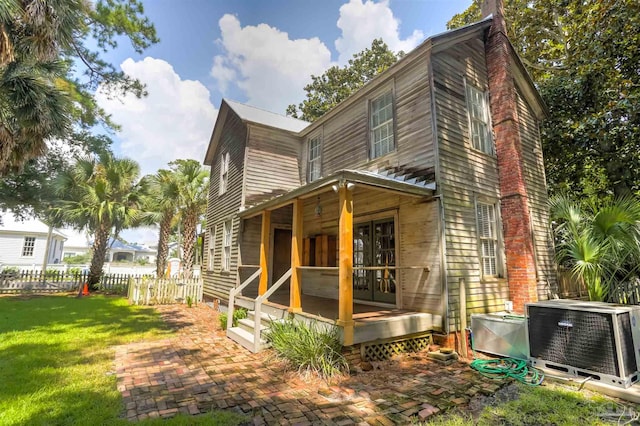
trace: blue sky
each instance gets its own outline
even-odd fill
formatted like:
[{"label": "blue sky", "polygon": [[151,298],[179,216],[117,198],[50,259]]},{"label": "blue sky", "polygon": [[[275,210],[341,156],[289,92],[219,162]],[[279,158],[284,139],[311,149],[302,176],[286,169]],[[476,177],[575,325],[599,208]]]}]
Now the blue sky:
[{"label": "blue sky", "polygon": [[[342,65],[354,54],[370,46],[372,38],[381,37],[394,50],[410,50],[429,36],[445,30],[446,22],[456,13],[462,12],[471,4],[471,0],[394,0],[380,1],[358,0],[274,0],[270,1],[246,0],[143,0],[146,14],[155,25],[161,41],[140,55],[135,53],[124,39],[106,58],[146,84],[150,95],[142,100],[130,96],[114,100],[98,93],[98,102],[122,128],[114,137],[116,153],[139,161],[143,173],[152,173],[177,158],[194,158],[202,162],[222,97],[226,97],[275,112],[284,113],[287,104],[300,102],[304,97],[303,87],[310,79],[311,74],[319,75],[331,65]],[[124,235],[131,241],[152,239],[152,235],[139,233]]]}]

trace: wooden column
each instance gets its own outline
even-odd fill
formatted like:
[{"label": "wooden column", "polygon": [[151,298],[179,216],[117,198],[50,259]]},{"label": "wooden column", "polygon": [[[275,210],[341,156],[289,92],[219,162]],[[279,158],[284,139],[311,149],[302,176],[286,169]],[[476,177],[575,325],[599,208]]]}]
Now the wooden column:
[{"label": "wooden column", "polygon": [[263,295],[267,291],[269,274],[268,267],[269,244],[270,240],[270,211],[266,210],[262,212],[262,222],[260,248],[260,263],[261,273],[259,282],[258,293],[259,295]]},{"label": "wooden column", "polygon": [[339,196],[339,284],[339,316],[337,324],[343,328],[343,345],[348,346],[353,344],[354,331],[353,310],[353,200],[352,193],[344,183],[338,188]]},{"label": "wooden column", "polygon": [[301,267],[303,243],[303,200],[299,199],[294,199],[293,206],[292,235],[291,250],[291,265],[292,273],[290,281],[290,301],[289,312],[301,312],[301,270],[298,268]]}]

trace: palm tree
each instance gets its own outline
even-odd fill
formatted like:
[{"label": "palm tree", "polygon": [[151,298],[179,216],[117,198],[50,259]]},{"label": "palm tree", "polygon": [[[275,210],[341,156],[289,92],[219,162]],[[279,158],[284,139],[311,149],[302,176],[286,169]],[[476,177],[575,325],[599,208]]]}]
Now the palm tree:
[{"label": "palm tree", "polygon": [[169,164],[175,173],[180,195],[179,196],[179,213],[181,221],[183,236],[183,251],[184,269],[185,277],[191,277],[194,257],[194,249],[196,241],[196,230],[197,224],[206,210],[209,182],[208,178],[209,172],[202,167],[200,163],[194,160],[177,160]]},{"label": "palm tree", "polygon": [[149,193],[146,211],[155,213],[155,222],[160,224],[158,247],[158,251],[156,261],[156,274],[159,279],[164,275],[167,265],[168,249],[168,245],[172,229],[179,205],[180,188],[179,188],[176,174],[173,170],[159,169],[156,174],[149,177]]},{"label": "palm tree", "polygon": [[640,265],[640,203],[635,197],[627,196],[605,201],[599,205],[593,202],[578,202],[565,195],[558,195],[550,199],[551,217],[556,223],[555,230],[557,259],[559,263],[570,268],[575,276],[584,280],[591,300],[606,301],[611,291],[615,289],[616,283],[627,281],[637,276]]},{"label": "palm tree", "polygon": [[144,217],[144,213],[141,208],[145,192],[144,181],[138,182],[139,166],[135,161],[125,158],[118,158],[109,152],[104,152],[97,158],[79,158],[71,171],[61,173],[55,182],[56,192],[62,198],[54,211],[59,218],[79,229],[86,229],[95,235],[92,247],[92,257],[88,280],[90,286],[94,286],[100,280],[110,237],[117,238],[121,230],[140,224]]}]

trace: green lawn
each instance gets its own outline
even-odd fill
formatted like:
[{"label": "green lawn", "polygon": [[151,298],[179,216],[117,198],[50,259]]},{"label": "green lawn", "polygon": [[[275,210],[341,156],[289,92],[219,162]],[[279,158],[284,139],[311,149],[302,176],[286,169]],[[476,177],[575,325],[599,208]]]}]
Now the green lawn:
[{"label": "green lawn", "polygon": [[[79,299],[65,296],[28,298],[0,297],[0,425],[98,425],[129,424],[126,420],[119,418],[123,408],[120,394],[116,388],[116,377],[112,373],[114,357],[113,346],[136,341],[169,337],[171,333],[153,309],[128,305],[125,298],[94,296]],[[168,422],[156,421],[140,422],[146,426],[152,424],[237,424],[241,419],[233,413],[214,413],[206,416],[190,417],[180,416]]]}]

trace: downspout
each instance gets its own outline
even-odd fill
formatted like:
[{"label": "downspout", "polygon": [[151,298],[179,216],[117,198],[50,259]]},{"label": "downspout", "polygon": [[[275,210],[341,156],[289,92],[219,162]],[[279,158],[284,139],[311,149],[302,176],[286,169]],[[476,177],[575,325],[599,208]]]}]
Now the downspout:
[{"label": "downspout", "polygon": [[53,228],[53,226],[49,225],[47,239],[46,243],[44,256],[43,260],[41,273],[42,283],[46,283],[46,269],[49,262],[49,255],[52,236]]}]

